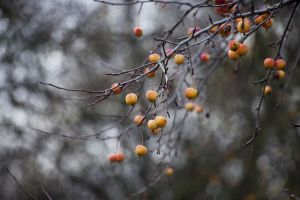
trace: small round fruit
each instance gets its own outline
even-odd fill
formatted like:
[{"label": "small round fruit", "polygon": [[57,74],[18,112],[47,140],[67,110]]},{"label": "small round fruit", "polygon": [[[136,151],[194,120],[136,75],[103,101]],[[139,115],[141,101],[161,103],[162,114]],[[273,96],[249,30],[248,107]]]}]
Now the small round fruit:
[{"label": "small round fruit", "polygon": [[195,104],[191,102],[187,102],[185,105],[185,109],[188,111],[193,111],[195,107]]},{"label": "small round fruit", "polygon": [[210,59],[210,54],[203,52],[202,54],[201,52],[200,58],[202,62],[208,62]]},{"label": "small round fruit", "polygon": [[213,26],[210,30],[210,32],[215,33],[218,29],[220,27],[216,26]]},{"label": "small round fruit", "polygon": [[149,60],[149,62],[153,63],[157,63],[160,59],[160,55],[156,53],[152,53],[154,54],[150,54],[148,58]]},{"label": "small round fruit", "polygon": [[141,27],[137,26],[138,27],[135,27],[133,31],[134,33],[137,37],[141,37],[143,35],[143,31]]},{"label": "small round fruit", "polygon": [[156,101],[158,97],[158,93],[156,91],[152,90],[148,90],[146,93],[146,98],[151,102],[155,102]]},{"label": "small round fruit", "polygon": [[235,23],[240,23],[238,22],[242,21],[243,18],[236,18],[235,21]]},{"label": "small round fruit", "polygon": [[272,86],[266,85],[263,92],[264,92],[264,95],[270,95],[272,92],[272,88],[270,87]]},{"label": "small round fruit", "polygon": [[118,94],[122,92],[122,89],[119,85],[119,83],[113,83],[111,87],[112,91],[116,94]]},{"label": "small round fruit", "polygon": [[247,18],[246,18],[242,20],[237,24],[237,31],[241,33],[245,33],[249,32],[251,27],[250,20]]},{"label": "small round fruit", "polygon": [[266,58],[264,61],[264,67],[268,69],[273,68],[275,66],[275,62],[273,58]]},{"label": "small round fruit", "polygon": [[158,129],[151,130],[151,134],[153,135],[157,135],[161,130],[161,128],[156,128]]},{"label": "small round fruit", "polygon": [[135,149],[135,152],[138,157],[141,157],[146,155],[148,151],[147,147],[146,147],[142,145],[137,145]]},{"label": "small round fruit", "polygon": [[219,31],[218,32],[221,36],[226,37],[228,37],[230,35],[231,31],[231,25],[229,24],[222,24],[220,27]]},{"label": "small round fruit", "polygon": [[144,73],[147,73],[147,75],[149,78],[153,78],[155,75],[155,71],[152,71],[150,72],[151,69],[148,67],[144,69]]},{"label": "small round fruit", "polygon": [[202,113],[204,111],[203,107],[199,105],[195,105],[194,111],[198,113]]},{"label": "small round fruit", "polygon": [[248,50],[248,46],[246,44],[242,43],[241,42],[237,50],[236,49],[236,53],[240,56],[243,56],[247,54]]},{"label": "small round fruit", "polygon": [[265,19],[263,15],[260,15],[256,17],[254,21],[255,24],[257,25],[263,22]]},{"label": "small round fruit", "polygon": [[286,66],[286,61],[285,60],[280,58],[281,59],[276,59],[275,62],[275,68],[278,70],[283,70]]},{"label": "small round fruit", "polygon": [[198,95],[198,90],[194,88],[190,87],[189,87],[185,89],[185,96],[189,99],[195,99]]},{"label": "small round fruit", "polygon": [[188,28],[187,33],[188,36],[192,36],[194,32],[195,33],[196,33],[200,31],[201,29],[202,28],[195,26],[197,27],[192,27]]},{"label": "small round fruit", "polygon": [[239,47],[240,43],[239,42],[235,40],[231,40],[228,44],[229,49],[233,51],[236,51]]},{"label": "small round fruit", "polygon": [[116,162],[117,161],[117,157],[116,154],[111,154],[108,158],[108,160],[112,163]]},{"label": "small round fruit", "polygon": [[173,168],[169,167],[168,166],[165,170],[165,175],[169,177],[173,175],[174,171]]},{"label": "small round fruit", "polygon": [[185,56],[181,54],[176,54],[174,58],[175,63],[179,65],[184,63],[185,59]]},{"label": "small round fruit", "polygon": [[134,118],[134,123],[138,126],[140,126],[142,123],[144,119],[144,116],[142,115],[136,115]]},{"label": "small round fruit", "polygon": [[128,105],[132,105],[132,106],[136,104],[137,103],[137,99],[138,99],[137,95],[133,93],[130,93],[126,95],[125,100]]},{"label": "small round fruit", "polygon": [[265,13],[260,16],[262,16],[264,20],[268,18],[270,15],[270,13]]},{"label": "small round fruit", "polygon": [[234,51],[230,50],[228,50],[228,57],[233,60],[235,61],[236,60],[240,57],[238,53]]},{"label": "small round fruit", "polygon": [[274,23],[274,19],[272,18],[269,19],[261,25],[266,29],[268,29],[272,27]]},{"label": "small round fruit", "polygon": [[115,153],[116,160],[117,162],[121,162],[124,161],[125,157],[123,153],[117,153],[116,155]]},{"label": "small round fruit", "polygon": [[158,127],[162,128],[166,126],[167,122],[167,119],[165,117],[161,116],[156,116],[155,118],[155,122],[157,126]]},{"label": "small round fruit", "polygon": [[149,129],[154,130],[158,128],[158,127],[155,120],[152,119],[148,121],[147,126]]},{"label": "small round fruit", "polygon": [[285,72],[282,70],[276,70],[275,74],[275,78],[281,80],[285,78]]}]

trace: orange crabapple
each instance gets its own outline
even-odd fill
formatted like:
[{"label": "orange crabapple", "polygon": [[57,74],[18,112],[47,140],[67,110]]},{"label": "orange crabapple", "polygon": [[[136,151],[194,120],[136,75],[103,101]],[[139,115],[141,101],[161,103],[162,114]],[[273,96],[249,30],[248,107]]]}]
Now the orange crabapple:
[{"label": "orange crabapple", "polygon": [[152,53],[154,54],[150,54],[148,58],[149,62],[153,63],[157,63],[160,59],[160,55],[156,53]]},{"label": "orange crabapple", "polygon": [[203,107],[199,105],[195,105],[194,110],[196,113],[202,113],[204,111]]},{"label": "orange crabapple", "polygon": [[256,17],[254,21],[255,24],[257,25],[263,22],[265,19],[263,15],[260,15]]},{"label": "orange crabapple", "polygon": [[157,127],[162,128],[166,126],[167,122],[167,121],[166,117],[162,116],[156,116],[155,118],[155,122],[157,126]]},{"label": "orange crabapple", "polygon": [[240,42],[238,49],[237,48],[236,52],[239,56],[243,56],[247,54],[248,52],[248,48],[247,44],[241,43]]},{"label": "orange crabapple", "polygon": [[261,25],[266,29],[268,29],[272,27],[274,23],[274,19],[272,18],[269,19]]},{"label": "orange crabapple", "polygon": [[146,155],[148,151],[147,147],[146,147],[143,145],[137,145],[135,149],[135,152],[138,157],[141,157]]},{"label": "orange crabapple", "polygon": [[236,60],[240,57],[238,53],[236,51],[228,50],[228,57],[233,60],[235,61]]},{"label": "orange crabapple", "polygon": [[285,71],[283,70],[276,70],[275,74],[275,78],[279,80],[281,80],[285,78]]},{"label": "orange crabapple", "polygon": [[257,25],[261,24],[263,22],[262,26],[265,28],[270,28],[272,26],[274,22],[273,18],[271,18],[264,22],[264,20],[266,20],[269,16],[271,14],[267,13],[263,13],[265,14],[260,15],[255,18],[254,23]]},{"label": "orange crabapple", "polygon": [[153,119],[152,119],[147,122],[147,126],[150,130],[154,130],[158,128],[158,127],[155,120]]},{"label": "orange crabapple", "polygon": [[270,13],[265,13],[263,14],[262,15],[264,19],[265,19],[269,17],[270,15]]},{"label": "orange crabapple", "polygon": [[248,18],[244,18],[244,19],[237,23],[237,31],[241,33],[245,33],[249,32],[251,27],[250,20]]},{"label": "orange crabapple", "polygon": [[117,153],[115,154],[116,160],[117,162],[121,162],[124,161],[125,157],[126,156],[122,153]]},{"label": "orange crabapple", "polygon": [[231,25],[229,24],[222,24],[219,29],[218,33],[222,36],[224,37],[228,37],[230,35],[231,31]]},{"label": "orange crabapple", "polygon": [[155,102],[156,101],[158,97],[158,93],[156,91],[152,90],[148,90],[146,93],[146,98],[151,102]]},{"label": "orange crabapple", "polygon": [[148,72],[151,70],[149,67],[147,67],[144,69],[144,73],[147,73],[147,75],[149,78],[153,78],[155,75],[155,71]]},{"label": "orange crabapple", "polygon": [[179,65],[184,63],[185,61],[185,56],[181,54],[176,54],[174,57],[174,62]]},{"label": "orange crabapple", "polygon": [[137,126],[141,125],[144,119],[144,116],[142,115],[136,115],[134,118],[134,122]]},{"label": "orange crabapple", "polygon": [[280,58],[278,59],[276,59],[275,62],[275,68],[278,70],[283,70],[286,66],[286,61],[284,59]]},{"label": "orange crabapple", "polygon": [[185,109],[188,111],[193,111],[195,107],[195,104],[192,102],[187,102],[185,105]]},{"label": "orange crabapple", "polygon": [[152,130],[151,129],[151,134],[155,136],[156,135],[161,131],[161,128],[157,128]]},{"label": "orange crabapple", "polygon": [[231,40],[228,44],[229,49],[233,51],[236,51],[239,47],[240,43],[239,42],[235,40]]},{"label": "orange crabapple", "polygon": [[215,33],[218,29],[220,27],[216,26],[213,26],[210,30],[210,32]]},{"label": "orange crabapple", "polygon": [[205,52],[203,52],[202,54],[201,52],[200,59],[202,62],[208,62],[210,59],[210,54],[209,54]]},{"label": "orange crabapple", "polygon": [[264,95],[270,95],[272,92],[272,87],[268,85],[266,85],[263,91]]},{"label": "orange crabapple", "polygon": [[137,95],[133,93],[130,93],[126,95],[125,100],[128,105],[132,105],[132,106],[136,104],[137,103],[137,99],[138,99]]},{"label": "orange crabapple", "polygon": [[185,89],[185,96],[189,99],[195,99],[198,95],[198,90],[192,87],[189,87]]},{"label": "orange crabapple", "polygon": [[266,58],[264,61],[264,67],[268,69],[270,69],[274,67],[275,66],[275,62],[273,58]]},{"label": "orange crabapple", "polygon": [[141,27],[138,26],[134,28],[133,33],[136,35],[134,36],[141,37],[143,35],[143,31]]},{"label": "orange crabapple", "polygon": [[174,169],[170,167],[167,167],[165,170],[165,175],[169,177],[173,175],[174,173]]},{"label": "orange crabapple", "polygon": [[108,159],[111,163],[120,162],[124,161],[125,157],[126,156],[122,153],[113,153],[115,154],[111,154],[108,158]]},{"label": "orange crabapple", "polygon": [[122,91],[122,89],[119,85],[119,83],[113,83],[111,87],[112,91],[116,94],[120,94]]},{"label": "orange crabapple", "polygon": [[116,154],[112,154],[110,156],[109,154],[108,160],[111,162],[109,163],[113,163],[117,161],[117,157]]},{"label": "orange crabapple", "polygon": [[236,18],[235,21],[235,23],[240,23],[238,22],[242,21],[243,18]]}]

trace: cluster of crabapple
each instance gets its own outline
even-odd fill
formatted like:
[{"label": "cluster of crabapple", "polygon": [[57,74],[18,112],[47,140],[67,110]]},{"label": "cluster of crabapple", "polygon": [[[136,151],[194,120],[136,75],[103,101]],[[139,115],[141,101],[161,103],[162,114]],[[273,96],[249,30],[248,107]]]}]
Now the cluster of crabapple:
[{"label": "cluster of crabapple", "polygon": [[270,17],[270,14],[268,13],[264,13],[266,14],[258,15],[254,20],[255,24],[258,25],[262,23],[262,25],[266,30],[273,26],[274,22],[274,18]]},{"label": "cluster of crabapple", "polygon": [[[152,135],[156,135],[163,130],[163,129],[167,124],[168,119],[164,116],[158,115],[154,118],[148,120],[146,125]],[[169,54],[173,50],[169,48],[166,51],[167,56],[173,57],[174,61],[177,65],[182,65],[185,61],[185,55],[178,53]],[[134,106],[137,104],[139,98],[137,94],[133,93],[128,93],[125,97],[125,101],[127,105]],[[198,90],[192,87],[185,88],[184,94],[188,100],[194,99],[199,95]],[[159,95],[158,95],[157,91],[152,90],[148,90],[145,95],[145,97],[150,103],[155,105]],[[135,153],[139,159],[140,158],[148,154],[148,150],[146,146],[142,144],[138,144],[135,148]],[[185,106],[186,110],[190,111],[194,111],[198,113],[203,112],[203,107],[192,102],[188,102]],[[120,162],[124,160],[124,154],[120,153],[116,153],[109,156],[109,160],[111,163]],[[133,119],[133,123],[137,126],[142,126],[145,120],[146,116],[141,114],[136,114]],[[149,55],[148,60],[150,64],[156,64],[160,61],[161,57],[158,53],[153,53]],[[119,94],[122,92],[122,88],[119,83],[112,83],[111,89],[114,94]],[[147,67],[142,71],[150,78],[155,77],[155,71],[150,71],[154,69]],[[207,53],[201,53],[200,59],[204,62],[208,62],[211,56]],[[165,170],[165,176],[171,176],[174,172],[173,168],[167,167]],[[134,29],[134,34],[137,35],[138,29]]]},{"label": "cluster of crabapple", "polygon": [[185,108],[186,110],[191,112],[194,111],[199,114],[203,112],[204,110],[202,106],[194,103],[195,102],[188,102],[185,104]]},{"label": "cluster of crabapple", "polygon": [[111,154],[108,159],[110,159],[108,160],[112,163],[118,162],[118,163],[122,162],[125,158],[125,155],[122,153],[114,153],[116,154]]},{"label": "cluster of crabapple", "polygon": [[[231,40],[228,45],[229,49],[227,53],[229,58],[235,61],[236,60],[242,56],[247,54],[248,50],[248,46],[235,40]],[[270,15],[269,13],[264,13],[266,14],[259,15],[255,17],[253,21],[256,25],[257,26],[262,25],[266,30],[273,26],[274,22],[274,20]],[[236,18],[234,22],[236,26],[236,31],[243,34],[250,32],[251,28],[251,21],[249,18],[245,17],[246,18]],[[217,33],[223,37],[228,37],[231,33],[232,25],[229,23],[225,23],[218,26],[218,25],[211,28],[210,32],[214,33],[218,32]],[[229,10],[228,9],[227,7],[221,6],[223,7],[218,7],[218,12],[216,13],[220,12],[224,14],[225,10],[231,13],[233,12],[233,8]],[[224,1],[225,0],[221,1],[216,0],[216,4],[218,4],[218,2],[226,2]]]},{"label": "cluster of crabapple", "polygon": [[[230,59],[235,61],[241,57],[247,54],[248,50],[248,46],[245,44],[236,40],[231,40],[228,44],[228,50],[227,54]],[[275,68],[275,79],[280,79],[278,80],[284,79],[285,75],[284,69],[286,65],[285,60],[281,59],[276,59],[275,61],[271,58],[266,58],[264,62],[265,68],[270,69]],[[265,13],[257,16],[252,20],[256,26],[262,26],[267,30],[272,27],[274,23],[274,19],[270,15],[269,13]],[[236,31],[243,34],[250,32],[251,28],[251,20],[246,17],[244,18],[236,18],[234,23],[236,24]],[[223,37],[228,37],[231,33],[231,24],[226,23],[219,26],[215,26],[209,31],[213,33],[217,32],[219,34]],[[233,13],[235,7],[231,8],[226,5],[226,6],[217,7],[216,10],[217,14]],[[266,85],[263,89],[263,93],[266,95],[271,94],[272,90],[271,85]],[[215,0],[215,4],[229,3],[233,1],[219,0]],[[192,105],[187,104],[186,107],[192,109]]]},{"label": "cluster of crabapple", "polygon": [[[228,45],[229,48],[228,53],[228,57],[233,60],[235,61],[236,60],[242,56],[247,54],[248,50],[248,46],[246,44],[242,43],[239,42],[235,40],[231,40]],[[236,30],[240,33],[244,33],[244,34],[249,32],[251,28],[251,22],[249,18],[238,18],[235,20],[236,26]],[[271,16],[267,13],[255,17],[254,22],[256,25],[260,25],[260,24],[266,29],[270,28],[273,24],[274,23],[274,19],[270,17]]]},{"label": "cluster of crabapple", "polygon": [[[215,12],[220,15],[226,15],[234,13],[236,10],[236,6],[229,4],[233,3],[233,0],[215,0],[215,4],[218,5],[223,5],[215,7]],[[266,29],[270,28],[273,24],[274,23],[274,19],[272,17],[271,18],[269,13],[264,13],[266,14],[259,15],[254,18],[254,22],[256,25],[260,25],[260,24]],[[247,18],[237,18],[235,21],[237,31],[241,33],[246,33],[250,31],[251,25],[251,21]],[[219,29],[219,33],[224,36],[226,37],[230,35],[231,25],[227,23],[225,23],[219,27],[217,26],[213,27],[212,32],[214,32]]]},{"label": "cluster of crabapple", "polygon": [[[188,111],[195,111],[197,113],[202,113],[204,109],[203,108],[202,106],[195,104],[197,103],[191,102],[187,102],[185,105],[185,109]],[[199,94],[198,90],[192,87],[189,87],[185,89],[185,96],[190,100],[195,99]]]},{"label": "cluster of crabapple", "polygon": [[247,54],[248,50],[248,46],[246,44],[238,42],[237,40],[231,40],[228,45],[229,49],[228,52],[228,57],[233,60],[234,60],[234,61],[243,56]]},{"label": "cluster of crabapple", "polygon": [[[286,61],[284,59],[280,58],[275,59],[275,60],[272,58],[266,58],[263,63],[265,68],[269,70],[275,70],[274,77],[275,79],[280,80],[284,79],[285,77],[285,70],[284,72],[286,65]],[[270,85],[266,85],[263,91],[265,95],[268,95],[272,93],[272,87]]]},{"label": "cluster of crabapple", "polygon": [[[250,32],[251,28],[251,24],[264,27],[266,29],[270,28],[273,24],[274,20],[269,13],[266,13],[261,15],[256,16],[250,20],[248,17],[235,19],[233,23],[235,24],[235,30],[239,33],[245,34]],[[247,44],[235,40],[231,40],[228,45],[229,49],[227,53],[228,57],[234,61],[247,54],[248,50]],[[157,135],[166,126],[168,121],[166,117],[158,115],[155,118],[149,119],[146,124],[152,135]],[[274,60],[270,58],[266,59],[264,64],[266,68],[276,68],[275,78],[279,79],[283,79],[285,75],[283,70],[285,66],[285,61],[281,59]],[[235,12],[236,7],[229,4],[234,2],[231,0],[215,0],[215,5],[227,4],[215,8],[216,13],[222,15]],[[232,24],[227,22],[213,27],[209,32],[218,34],[222,37],[228,37],[232,31]],[[181,65],[185,63],[186,56],[180,53],[174,52],[172,48],[167,48],[165,52],[165,56],[172,58],[177,65]],[[204,111],[203,107],[197,104],[192,101],[188,101],[184,107],[187,111],[192,112],[201,113]],[[185,89],[184,95],[189,100],[195,99],[199,94],[196,88],[189,87]],[[135,154],[140,158],[148,154],[148,148],[142,144],[138,144],[135,149]],[[145,95],[146,98],[150,103],[155,105],[158,95],[157,91],[152,90],[148,90]],[[133,106],[137,104],[138,100],[138,96],[134,93],[128,93],[125,98],[126,104]],[[160,65],[161,56],[157,53],[151,53],[148,58],[149,64],[153,64],[151,66],[158,64]],[[109,156],[110,163],[121,162],[125,159],[124,153],[117,153]],[[138,113],[133,119],[133,123],[137,126],[143,126],[146,116]],[[143,73],[149,78],[154,78],[157,68],[152,68],[148,66],[143,69]],[[122,87],[118,82],[111,85],[111,91],[116,95],[122,93]],[[199,26],[189,27],[186,33],[187,36],[192,37],[193,35],[201,30]],[[134,35],[139,38],[143,35],[143,30],[140,26],[136,26],[133,30]],[[203,62],[208,62],[210,59],[210,54],[206,52],[202,52],[199,59]],[[169,167],[165,169],[165,174],[170,177],[173,173],[173,168]],[[271,87],[267,85],[264,90],[264,94],[271,93]]]}]

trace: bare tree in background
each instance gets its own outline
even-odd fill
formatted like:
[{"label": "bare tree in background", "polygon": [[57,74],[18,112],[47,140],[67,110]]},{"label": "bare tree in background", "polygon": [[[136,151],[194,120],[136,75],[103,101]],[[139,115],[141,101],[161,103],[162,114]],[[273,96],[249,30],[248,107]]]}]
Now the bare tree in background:
[{"label": "bare tree in background", "polygon": [[[3,115],[6,133],[13,129],[29,142],[27,147],[19,146],[15,139],[13,149],[4,147],[2,175],[6,182],[13,180],[20,193],[13,198],[46,199],[132,199],[142,197],[146,199],[279,199],[297,198],[299,183],[296,170],[300,160],[297,155],[299,140],[299,94],[299,84],[297,68],[300,56],[297,42],[299,42],[297,22],[299,15],[297,0],[257,1],[252,2],[227,0],[205,1],[152,1],[148,0],[126,1],[97,1],[93,5],[100,5],[99,9],[88,12],[76,4],[65,4],[63,8],[70,8],[69,13],[80,11],[76,23],[70,18],[65,21],[67,29],[63,30],[57,25],[64,15],[55,15],[49,21],[47,17],[53,10],[40,13],[41,19],[29,24],[38,14],[30,11],[36,10],[40,4],[18,2],[11,5],[4,1],[1,7],[5,17],[12,20],[5,36],[16,45],[11,46],[2,41],[7,46],[2,61],[7,82],[3,86],[9,106],[3,111],[8,113],[9,107],[25,107],[25,114],[20,112],[17,118],[10,114]],[[163,14],[156,23],[152,22],[153,34],[148,34],[143,27],[143,14],[148,12],[149,7]],[[115,13],[117,9],[123,9],[124,16],[119,18],[119,28],[109,19],[102,20],[109,14],[100,14],[110,9]],[[53,76],[57,59],[67,66],[65,71]],[[98,27],[107,22],[107,27],[115,28],[115,35]],[[12,186],[3,189],[3,198],[8,199]],[[21,67],[29,76],[13,70],[12,66]],[[28,23],[29,30],[20,25],[19,18]],[[18,17],[10,12],[16,9],[24,11]],[[17,162],[25,158],[25,167],[20,169]],[[23,115],[29,119],[26,124],[19,122]],[[32,65],[37,67],[39,73],[31,73]],[[29,90],[39,96],[32,100]],[[58,182],[62,189],[55,186]],[[61,104],[61,95],[65,103]],[[52,172],[55,178],[51,180]],[[19,96],[23,98],[20,103]],[[3,140],[9,142],[10,138]]]}]

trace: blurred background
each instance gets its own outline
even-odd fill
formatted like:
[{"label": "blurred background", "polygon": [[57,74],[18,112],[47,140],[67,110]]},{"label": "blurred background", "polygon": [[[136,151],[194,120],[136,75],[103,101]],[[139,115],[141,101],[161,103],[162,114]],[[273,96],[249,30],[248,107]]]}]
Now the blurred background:
[{"label": "blurred background", "polygon": [[[139,24],[144,30],[144,36],[137,39],[131,32],[138,23],[138,12],[140,5],[118,7],[105,5],[89,0],[0,0],[0,157],[1,161],[0,182],[0,200],[28,199],[6,170],[6,166],[26,191],[39,199],[47,199],[40,186],[40,182],[54,200],[70,199],[75,200],[90,199],[124,199],[142,190],[134,199],[215,199],[228,200],[289,199],[283,189],[288,188],[300,197],[300,130],[291,127],[292,122],[300,123],[300,72],[298,63],[295,70],[291,70],[299,53],[300,33],[299,24],[300,16],[297,10],[294,25],[286,41],[282,55],[287,61],[287,79],[273,83],[273,92],[263,104],[260,120],[263,132],[255,139],[253,155],[250,147],[240,148],[251,136],[255,127],[255,108],[259,101],[261,86],[250,85],[250,81],[259,80],[264,76],[265,70],[262,65],[264,57],[275,56],[278,51],[268,45],[280,39],[290,15],[291,6],[286,7],[276,14],[274,27],[268,30],[260,29],[247,40],[250,47],[248,55],[235,62],[228,60],[213,73],[203,91],[201,99],[205,112],[199,115],[190,113],[184,123],[176,155],[173,159],[163,158],[154,151],[141,160],[134,155],[134,148],[140,141],[139,133],[147,130],[137,128],[131,129],[121,140],[118,148],[125,153],[126,159],[122,164],[111,165],[106,158],[116,150],[117,140],[104,140],[98,137],[88,140],[69,139],[36,131],[32,128],[75,136],[91,134],[113,125],[128,112],[129,108],[124,104],[124,94],[113,96],[93,106],[87,106],[90,101],[79,94],[55,89],[38,83],[41,81],[69,88],[83,88],[93,90],[102,90],[110,87],[113,82],[129,80],[127,76],[105,77],[104,73],[132,68],[140,65],[157,44],[153,41],[153,37],[162,37],[165,31],[174,25],[187,8],[174,5],[144,4],[139,17]],[[189,15],[171,36],[172,40],[185,35],[188,28],[194,26],[206,27],[209,23],[208,14],[215,20],[220,19],[211,8],[203,8],[198,13],[196,19]],[[133,114],[126,120],[106,132],[104,136],[115,136],[126,129],[132,122]],[[162,174],[165,166],[171,164],[174,169],[174,177],[159,176],[154,180],[155,174]],[[199,49],[211,53],[213,60],[219,56],[211,46],[195,46],[192,51]],[[145,112],[148,103],[141,101],[135,112]],[[153,88],[159,78],[146,82],[144,88]],[[156,139],[152,137],[145,142],[147,146],[155,148]],[[184,109],[177,109],[178,116],[183,116]],[[126,89],[124,93],[135,90],[135,85]],[[284,90],[286,81],[292,75],[289,84]],[[149,184],[154,187],[148,187],[144,193],[143,188]],[[276,106],[284,100],[279,110]],[[170,114],[175,112],[171,107]],[[279,1],[269,1],[270,4]]]}]

